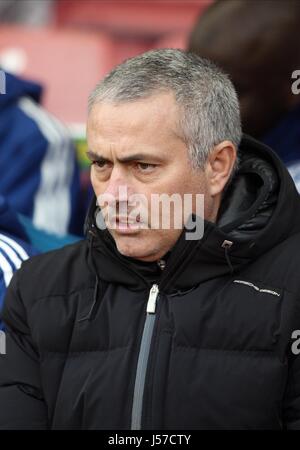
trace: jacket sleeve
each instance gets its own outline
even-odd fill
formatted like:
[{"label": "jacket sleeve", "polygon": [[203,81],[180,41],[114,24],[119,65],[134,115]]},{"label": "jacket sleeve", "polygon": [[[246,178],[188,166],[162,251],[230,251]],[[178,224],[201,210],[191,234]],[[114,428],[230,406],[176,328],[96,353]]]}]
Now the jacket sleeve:
[{"label": "jacket sleeve", "polygon": [[0,429],[47,429],[47,408],[43,396],[39,371],[39,354],[33,343],[28,325],[26,319],[26,311],[19,292],[18,283],[19,270],[14,275],[8,288],[4,302],[3,310],[1,315],[4,323],[4,330],[1,334],[0,375]]},{"label": "jacket sleeve", "polygon": [[[293,322],[291,334],[290,346],[288,350],[287,360],[288,362],[288,372],[287,383],[285,391],[283,406],[283,424],[285,429],[290,430],[300,430],[300,338],[300,305],[298,302],[293,313]],[[293,335],[295,332],[295,338]]]},{"label": "jacket sleeve", "polygon": [[284,428],[288,430],[300,430],[300,355],[294,358],[289,369],[288,383],[287,388],[285,395],[284,408]]}]

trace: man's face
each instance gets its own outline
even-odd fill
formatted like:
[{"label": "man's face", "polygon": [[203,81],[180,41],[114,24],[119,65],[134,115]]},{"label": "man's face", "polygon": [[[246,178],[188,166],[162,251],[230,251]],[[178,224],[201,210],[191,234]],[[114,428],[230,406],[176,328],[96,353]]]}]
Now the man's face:
[{"label": "man's face", "polygon": [[[96,196],[108,196],[116,198],[116,207],[127,206],[129,212],[133,207],[128,204],[128,197],[134,194],[142,194],[147,201],[147,206],[151,206],[151,194],[179,194],[182,198],[185,193],[192,194],[194,199],[196,194],[206,194],[206,182],[205,173],[200,170],[192,171],[186,145],[176,134],[176,126],[178,119],[178,108],[171,93],[159,93],[148,98],[130,102],[115,104],[106,102],[95,104],[90,112],[87,125],[88,155],[92,161],[91,174],[91,180]],[[168,229],[158,228],[135,228],[126,223],[122,214],[118,209],[116,227],[108,228],[115,241],[120,254],[146,261],[154,261],[160,258],[174,246],[182,230],[172,226]],[[151,212],[148,208],[148,218],[151,219]],[[160,217],[162,212],[160,207]]]}]

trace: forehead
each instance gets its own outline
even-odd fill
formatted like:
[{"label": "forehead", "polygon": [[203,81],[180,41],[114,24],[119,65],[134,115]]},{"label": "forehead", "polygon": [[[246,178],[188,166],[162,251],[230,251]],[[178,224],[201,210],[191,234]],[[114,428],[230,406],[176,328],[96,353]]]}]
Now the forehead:
[{"label": "forehead", "polygon": [[178,107],[175,101],[174,94],[163,92],[144,99],[140,99],[128,102],[117,103],[103,102],[94,105],[88,117],[87,126],[87,136],[90,145],[94,144],[107,143],[120,145],[129,142],[156,144],[166,140],[171,141],[179,138],[177,134],[179,114]]}]

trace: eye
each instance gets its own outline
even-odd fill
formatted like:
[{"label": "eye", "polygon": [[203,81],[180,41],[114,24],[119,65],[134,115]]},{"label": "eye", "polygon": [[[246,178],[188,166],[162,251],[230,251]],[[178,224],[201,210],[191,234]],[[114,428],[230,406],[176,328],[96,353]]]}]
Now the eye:
[{"label": "eye", "polygon": [[91,164],[95,166],[97,169],[102,170],[107,168],[108,166],[108,162],[106,161],[92,161],[92,163]]},{"label": "eye", "polygon": [[156,167],[156,165],[154,164],[140,162],[136,164],[140,172],[147,173],[149,173],[153,171]]}]

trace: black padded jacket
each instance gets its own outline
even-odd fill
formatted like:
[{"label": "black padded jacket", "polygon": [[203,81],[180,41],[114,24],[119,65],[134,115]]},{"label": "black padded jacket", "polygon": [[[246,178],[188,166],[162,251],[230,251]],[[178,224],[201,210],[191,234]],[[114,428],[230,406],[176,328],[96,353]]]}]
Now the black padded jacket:
[{"label": "black padded jacket", "polygon": [[189,429],[300,429],[300,361],[296,337],[300,326],[300,209],[299,196],[290,175],[274,153],[246,135],[240,147],[241,161],[239,170],[224,195],[217,223],[205,222],[204,237],[196,241],[184,239],[184,232],[166,258],[166,266],[139,262],[119,254],[108,232],[98,230],[94,220],[95,206],[93,201],[86,223],[87,238],[75,244],[29,259],[14,276],[8,290],[2,315],[6,330],[6,354],[0,355],[0,429],[7,429]]}]

